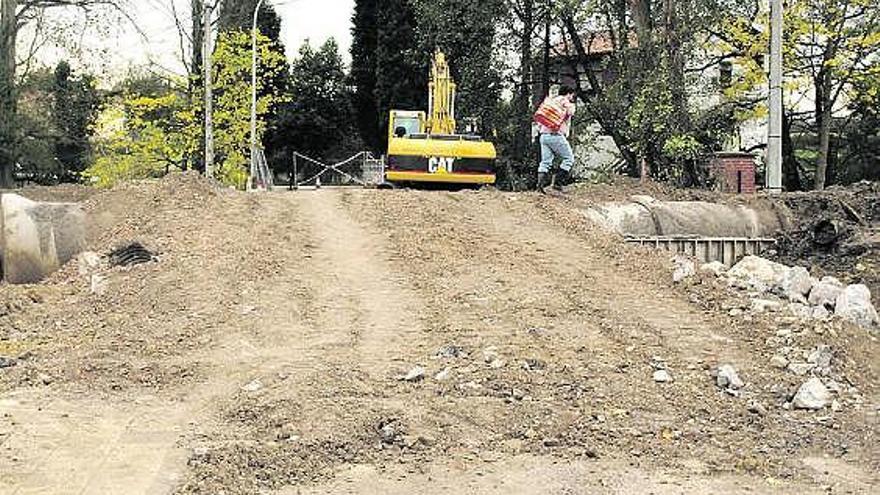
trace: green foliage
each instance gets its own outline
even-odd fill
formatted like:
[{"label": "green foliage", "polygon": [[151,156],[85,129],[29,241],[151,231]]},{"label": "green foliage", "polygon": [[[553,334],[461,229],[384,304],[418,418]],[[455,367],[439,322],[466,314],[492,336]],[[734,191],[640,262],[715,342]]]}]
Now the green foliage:
[{"label": "green foliage", "polygon": [[271,134],[282,138],[283,142],[275,143],[275,149],[281,150],[288,158],[295,151],[317,159],[330,159],[341,158],[360,151],[361,143],[358,138],[352,103],[353,95],[347,84],[348,77],[335,40],[330,39],[315,51],[307,42],[300,49],[299,56],[291,65],[291,93],[293,98],[279,107],[278,128]]},{"label": "green foliage", "polygon": [[31,73],[19,88],[18,117],[18,126],[23,138],[19,144],[21,172],[29,180],[47,184],[79,180],[79,175],[87,166],[91,159],[92,152],[90,143],[102,98],[91,75],[74,75],[66,62],[60,62],[54,70],[40,69]]},{"label": "green foliage", "polygon": [[[245,187],[250,154],[251,110],[251,71],[252,65],[251,34],[240,31],[222,32],[218,38],[213,60],[214,82],[214,106],[215,144],[218,167],[218,178],[227,184],[240,188]],[[267,128],[266,117],[272,113],[276,106],[288,98],[279,89],[268,84],[286,70],[286,57],[269,38],[259,34],[257,49],[259,63],[257,83],[257,143],[261,143]]]},{"label": "green foliage", "polygon": [[[100,186],[110,186],[122,180],[152,177],[166,173],[173,168],[182,168],[201,146],[202,123],[194,117],[202,113],[203,97],[198,91],[192,99],[174,87],[146,78],[137,78],[124,82],[122,101],[106,109],[100,120],[100,132],[96,140],[97,158],[85,174]],[[251,79],[251,35],[240,31],[228,31],[220,34],[213,58],[214,92],[214,125],[216,168],[216,178],[225,184],[239,188],[246,186],[250,153]],[[266,130],[266,116],[286,97],[269,88],[269,82],[287,67],[284,56],[267,37],[260,35],[258,39],[259,66],[257,112],[257,141],[261,140]],[[175,87],[183,87],[181,80]]]},{"label": "green foliage", "polygon": [[110,187],[121,181],[161,176],[173,167],[181,167],[197,143],[194,123],[184,95],[169,89],[163,95],[147,96],[127,93],[116,102],[106,107],[98,119],[94,162],[83,174],[99,187]]},{"label": "green foliage", "polygon": [[352,45],[351,50],[352,62],[350,75],[354,89],[353,102],[356,118],[358,131],[365,145],[374,152],[381,153],[383,133],[377,124],[379,110],[375,93],[377,77],[377,65],[378,31],[377,27],[378,15],[378,0],[356,0],[352,22]]}]

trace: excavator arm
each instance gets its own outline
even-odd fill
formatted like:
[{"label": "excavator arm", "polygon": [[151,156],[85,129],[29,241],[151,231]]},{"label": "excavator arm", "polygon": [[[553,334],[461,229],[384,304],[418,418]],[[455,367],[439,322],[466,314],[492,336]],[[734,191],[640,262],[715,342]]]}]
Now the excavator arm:
[{"label": "excavator arm", "polygon": [[437,50],[434,56],[429,78],[429,106],[427,128],[429,134],[440,135],[452,135],[456,131],[455,108],[456,85],[451,76],[449,67],[444,53]]}]

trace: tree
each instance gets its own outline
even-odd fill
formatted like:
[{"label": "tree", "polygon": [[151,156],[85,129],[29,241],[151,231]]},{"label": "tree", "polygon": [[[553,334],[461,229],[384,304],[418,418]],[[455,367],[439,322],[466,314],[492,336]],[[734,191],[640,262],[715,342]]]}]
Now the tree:
[{"label": "tree", "polygon": [[109,7],[124,12],[125,0],[0,0],[0,187],[9,187],[13,185],[12,171],[19,157],[18,149],[20,142],[20,135],[17,117],[16,72],[16,46],[20,29],[39,16],[42,10],[59,7],[76,7],[87,10]]},{"label": "tree", "polygon": [[823,190],[827,182],[832,124],[835,107],[856,78],[865,72],[880,53],[880,6],[873,0],[802,0],[794,2],[789,8],[792,12],[790,27],[794,53],[804,75],[810,79],[814,95],[815,109],[814,114],[819,144],[814,185],[816,189]]},{"label": "tree", "polygon": [[457,82],[458,95],[456,105],[456,113],[459,118],[477,118],[481,134],[491,135],[495,128],[498,105],[501,95],[501,78],[495,54],[496,26],[504,13],[504,2],[500,0],[414,0],[414,5],[417,16],[421,64],[428,66],[430,58],[436,49],[444,50],[449,60],[453,77]]},{"label": "tree", "polygon": [[427,86],[428,58],[421,52],[417,39],[417,21],[412,0],[380,0],[377,19],[378,31],[376,94],[379,113],[379,128],[384,140],[388,124],[388,111],[393,108],[410,109],[425,109],[427,105]]},{"label": "tree", "polygon": [[58,133],[54,145],[56,157],[62,168],[62,177],[76,180],[81,172],[85,170],[91,159],[91,150],[90,141],[100,105],[100,100],[93,76],[88,75],[74,76],[68,63],[61,61],[54,70],[54,98],[53,113],[54,123]]},{"label": "tree", "polygon": [[375,95],[377,75],[377,65],[376,54],[378,46],[378,0],[357,0],[352,20],[351,79],[354,89],[353,101],[358,131],[367,148],[377,153],[381,152],[383,135],[376,123],[379,112]]},{"label": "tree", "polygon": [[[252,57],[251,48],[251,34],[240,31],[220,32],[214,56],[215,104],[214,122],[216,151],[219,165],[218,176],[224,183],[243,188],[247,179],[250,150],[251,78]],[[271,85],[287,68],[286,57],[276,44],[266,36],[259,34],[257,46],[260,76],[257,80],[257,141],[262,143],[267,127],[267,117],[273,114],[278,104],[285,100],[285,94]]]},{"label": "tree", "polygon": [[169,87],[159,94],[137,94],[126,91],[120,100],[107,106],[98,119],[95,146],[96,160],[83,174],[99,187],[109,187],[121,181],[162,176],[172,168],[183,169],[187,158],[198,142],[198,130],[194,124],[186,95]]},{"label": "tree", "polygon": [[291,63],[291,100],[279,107],[279,126],[274,135],[283,137],[283,142],[273,143],[275,148],[280,149],[288,156],[297,151],[320,160],[339,158],[359,150],[360,144],[354,119],[353,94],[347,83],[348,77],[335,40],[331,39],[315,50],[306,42],[300,49],[298,58]]}]

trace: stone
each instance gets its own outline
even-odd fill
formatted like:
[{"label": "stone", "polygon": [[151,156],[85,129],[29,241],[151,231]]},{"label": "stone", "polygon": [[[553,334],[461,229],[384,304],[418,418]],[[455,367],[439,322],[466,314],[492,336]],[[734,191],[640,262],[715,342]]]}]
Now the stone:
[{"label": "stone", "polygon": [[788,307],[791,313],[798,318],[802,320],[808,320],[813,318],[813,308],[805,304],[797,302],[793,302],[788,305]]},{"label": "stone", "polygon": [[686,256],[678,255],[672,259],[674,265],[673,280],[674,283],[679,283],[689,278],[693,277],[696,273],[696,266],[694,261]]},{"label": "stone", "polygon": [[789,371],[798,376],[804,376],[811,372],[816,367],[815,364],[809,363],[789,363],[788,368]]},{"label": "stone", "polygon": [[495,347],[489,347],[483,350],[483,358],[485,363],[490,363],[497,359],[498,359],[499,355]]},{"label": "stone", "polygon": [[90,278],[90,290],[91,294],[100,296],[105,294],[107,290],[108,286],[108,282],[107,277],[99,274],[93,274]]},{"label": "stone", "polygon": [[777,312],[781,310],[782,304],[778,301],[771,300],[767,299],[754,299],[751,304],[751,310],[755,313]]},{"label": "stone", "polygon": [[751,413],[756,414],[760,416],[764,416],[767,414],[767,410],[760,402],[752,400],[748,403],[747,410]]},{"label": "stone", "polygon": [[11,358],[0,356],[0,369],[13,367],[17,364],[17,360],[13,358]]},{"label": "stone", "polygon": [[831,406],[831,410],[834,412],[838,412],[842,410],[842,406],[839,401],[835,399],[835,400],[832,401]]},{"label": "stone", "polygon": [[831,317],[830,311],[824,306],[817,306],[812,309],[811,318],[822,321],[827,320]]},{"label": "stone", "polygon": [[435,380],[440,381],[444,381],[448,380],[451,376],[451,368],[447,367],[446,368],[437,373],[434,377]]},{"label": "stone", "polygon": [[528,358],[523,361],[521,366],[523,370],[530,371],[543,371],[546,367],[546,363],[538,359],[532,358]]},{"label": "stone", "polygon": [[506,361],[502,359],[498,358],[495,358],[490,364],[489,362],[489,367],[493,369],[499,369],[503,368],[506,364]]},{"label": "stone", "polygon": [[713,276],[720,277],[725,274],[729,270],[725,264],[718,261],[711,262],[701,265],[699,271],[704,274]]},{"label": "stone", "polygon": [[808,298],[809,304],[813,306],[822,306],[828,309],[833,309],[839,296],[843,290],[844,286],[838,279],[830,276],[826,276],[813,286]]},{"label": "stone", "polygon": [[437,353],[437,357],[446,359],[461,358],[467,355],[463,348],[456,345],[448,344],[443,346],[439,349]]},{"label": "stone", "polygon": [[400,381],[414,382],[421,381],[424,377],[427,370],[423,367],[419,366],[415,366],[405,375],[399,378]]},{"label": "stone", "polygon": [[831,394],[819,378],[811,378],[801,386],[792,401],[792,405],[795,409],[812,410],[820,410],[826,407],[830,404],[832,399]]},{"label": "stone", "polygon": [[802,267],[794,267],[785,272],[779,288],[783,296],[793,302],[806,303],[809,295],[813,287],[818,281],[812,277],[807,269]]},{"label": "stone", "polygon": [[748,290],[754,290],[760,292],[766,292],[774,289],[780,287],[787,273],[790,269],[784,265],[757,256],[751,255],[744,258],[725,273],[730,284],[736,287]]},{"label": "stone", "polygon": [[808,362],[821,368],[825,368],[829,367],[833,358],[833,352],[830,346],[826,345],[821,345],[812,351],[807,360]]},{"label": "stone", "polygon": [[54,379],[49,375],[45,373],[39,373],[37,379],[44,385],[49,385],[53,383]]},{"label": "stone", "polygon": [[880,317],[871,300],[871,293],[868,287],[862,284],[854,284],[846,287],[837,297],[835,308],[835,314],[845,320],[862,327],[869,328],[880,324]]},{"label": "stone", "polygon": [[736,369],[730,364],[720,365],[717,371],[716,378],[716,383],[719,388],[725,389],[738,390],[742,388],[745,384],[738,375]]},{"label": "stone", "polygon": [[787,368],[789,364],[789,360],[785,357],[781,355],[774,355],[770,360],[770,365],[778,369],[782,370]]},{"label": "stone", "polygon": [[259,379],[255,379],[247,384],[241,387],[243,391],[250,392],[254,392],[258,391],[264,387],[262,383]]},{"label": "stone", "polygon": [[101,255],[95,252],[89,251],[78,254],[77,261],[78,271],[81,276],[85,276],[101,265],[102,261]]},{"label": "stone", "polygon": [[672,375],[670,374],[668,370],[664,369],[654,370],[653,377],[654,381],[658,383],[669,383],[673,381]]}]

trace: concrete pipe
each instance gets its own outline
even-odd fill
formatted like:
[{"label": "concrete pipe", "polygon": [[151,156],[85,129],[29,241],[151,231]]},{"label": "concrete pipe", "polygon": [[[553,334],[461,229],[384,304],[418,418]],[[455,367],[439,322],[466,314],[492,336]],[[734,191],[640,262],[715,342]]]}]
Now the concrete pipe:
[{"label": "concrete pipe", "polygon": [[32,201],[15,194],[1,194],[0,199],[0,277],[7,282],[13,284],[22,284],[39,282],[80,253],[85,248],[85,214],[77,204],[67,203],[46,203]]},{"label": "concrete pipe", "polygon": [[633,196],[630,202],[610,203],[591,208],[585,212],[589,218],[611,230],[626,236],[639,237],[672,236],[735,237],[749,238],[770,236],[786,227],[786,216],[770,203],[756,203],[750,206],[717,204],[705,202],[663,202],[647,196]]}]

